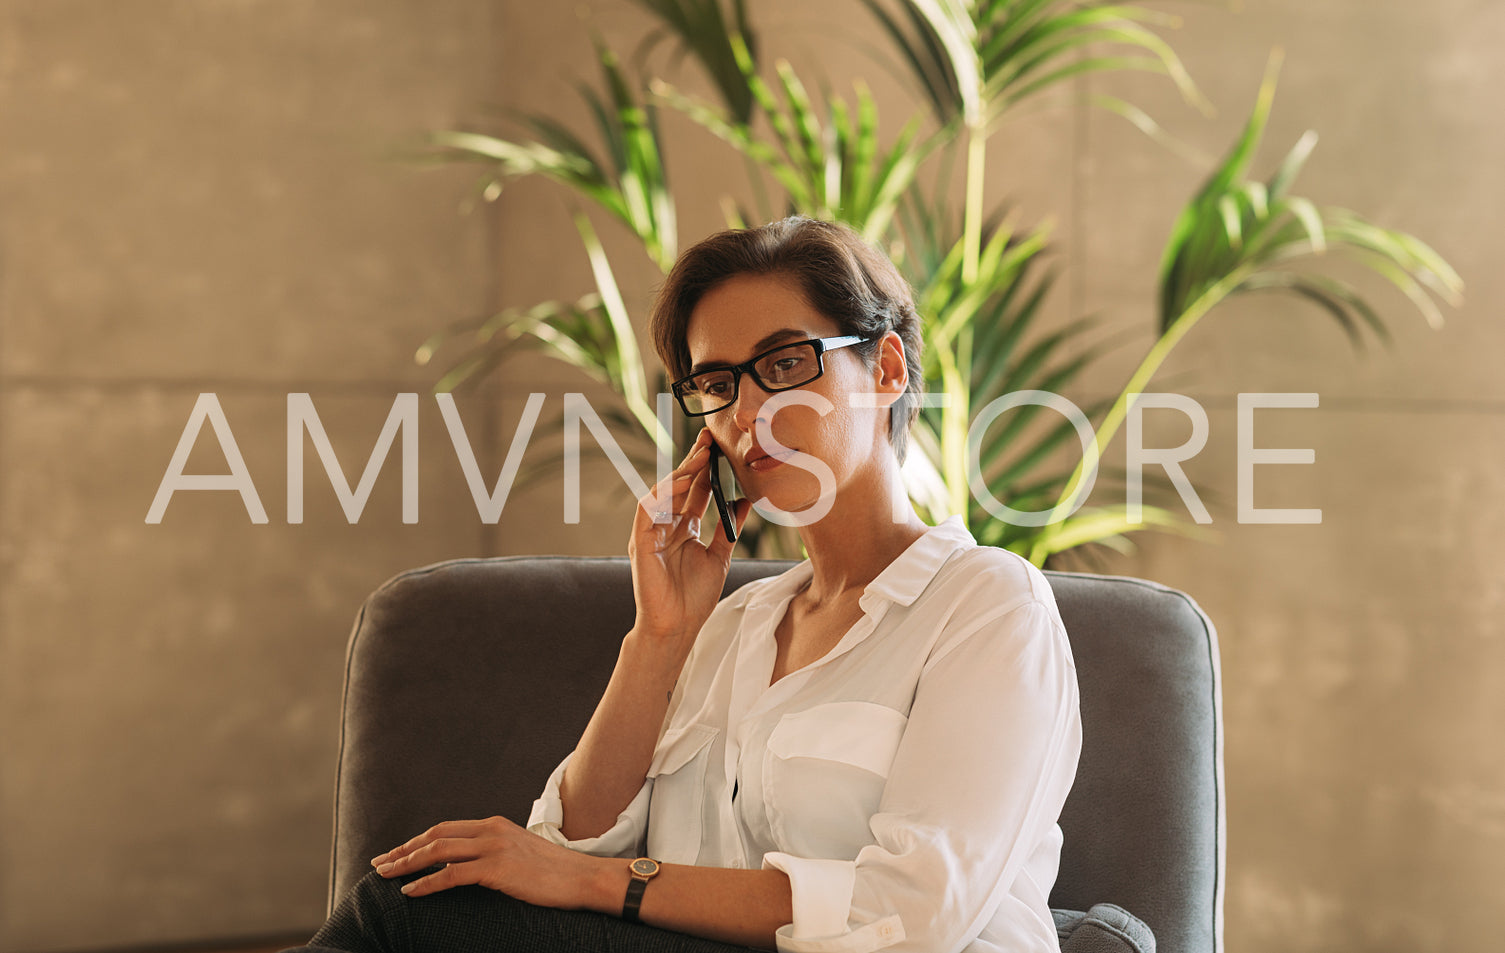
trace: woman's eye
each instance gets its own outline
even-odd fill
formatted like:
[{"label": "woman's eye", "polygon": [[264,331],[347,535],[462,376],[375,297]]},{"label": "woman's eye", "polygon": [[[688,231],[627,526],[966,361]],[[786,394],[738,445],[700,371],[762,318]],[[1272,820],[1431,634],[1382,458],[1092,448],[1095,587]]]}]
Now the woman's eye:
[{"label": "woman's eye", "polygon": [[716,397],[723,396],[730,391],[730,386],[728,382],[724,381],[712,381],[706,382],[701,391],[708,396]]}]

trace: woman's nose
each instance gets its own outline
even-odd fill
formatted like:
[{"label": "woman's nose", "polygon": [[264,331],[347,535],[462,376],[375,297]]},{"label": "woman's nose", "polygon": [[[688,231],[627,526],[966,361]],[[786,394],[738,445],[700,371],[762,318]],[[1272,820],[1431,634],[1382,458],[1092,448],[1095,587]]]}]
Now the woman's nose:
[{"label": "woman's nose", "polygon": [[744,432],[752,432],[763,405],[769,395],[749,376],[744,376],[739,383],[737,396],[730,409],[732,417],[737,427]]}]

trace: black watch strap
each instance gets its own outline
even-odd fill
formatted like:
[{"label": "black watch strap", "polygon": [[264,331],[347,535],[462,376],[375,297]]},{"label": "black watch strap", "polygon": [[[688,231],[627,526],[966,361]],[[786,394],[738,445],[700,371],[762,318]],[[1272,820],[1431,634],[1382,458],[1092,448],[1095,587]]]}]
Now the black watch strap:
[{"label": "black watch strap", "polygon": [[621,917],[629,922],[637,923],[641,922],[639,914],[642,900],[646,890],[647,880],[635,878],[630,881],[628,887]]},{"label": "black watch strap", "polygon": [[650,858],[640,858],[633,861],[629,868],[631,879],[628,885],[621,917],[628,922],[641,923],[639,913],[642,901],[648,882],[659,873],[659,864]]}]

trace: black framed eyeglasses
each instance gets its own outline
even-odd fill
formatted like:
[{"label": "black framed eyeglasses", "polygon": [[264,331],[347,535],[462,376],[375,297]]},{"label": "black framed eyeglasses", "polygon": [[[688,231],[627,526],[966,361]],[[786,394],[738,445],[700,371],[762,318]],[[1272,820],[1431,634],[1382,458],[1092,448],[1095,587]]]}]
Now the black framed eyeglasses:
[{"label": "black framed eyeglasses", "polygon": [[731,405],[737,399],[741,376],[747,374],[768,393],[789,390],[812,382],[824,374],[823,353],[866,342],[871,339],[852,335],[807,340],[781,345],[761,353],[741,364],[703,370],[675,381],[671,388],[684,413],[691,417],[707,415]]}]

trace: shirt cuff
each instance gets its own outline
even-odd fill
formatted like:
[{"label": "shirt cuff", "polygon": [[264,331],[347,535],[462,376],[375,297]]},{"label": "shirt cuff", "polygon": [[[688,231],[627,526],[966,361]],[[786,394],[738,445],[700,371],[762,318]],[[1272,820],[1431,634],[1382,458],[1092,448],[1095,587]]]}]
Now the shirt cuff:
[{"label": "shirt cuff", "polygon": [[559,795],[559,782],[569,761],[567,756],[550,777],[541,796],[534,801],[526,827],[531,832],[551,842],[578,852],[603,857],[638,857],[642,854],[652,782],[645,783],[611,828],[595,837],[572,840],[562,834],[563,805]]},{"label": "shirt cuff", "polygon": [[782,852],[771,852],[764,855],[762,867],[782,870],[790,878],[793,922],[775,931],[778,953],[869,953],[902,941],[905,937],[902,921],[895,914],[854,929],[848,928],[855,875],[855,861],[799,858]]}]

